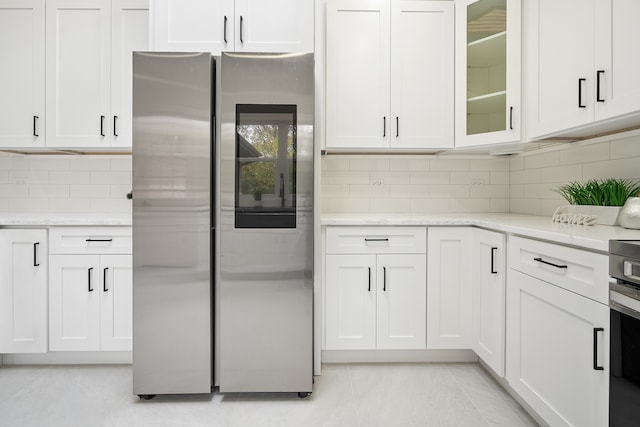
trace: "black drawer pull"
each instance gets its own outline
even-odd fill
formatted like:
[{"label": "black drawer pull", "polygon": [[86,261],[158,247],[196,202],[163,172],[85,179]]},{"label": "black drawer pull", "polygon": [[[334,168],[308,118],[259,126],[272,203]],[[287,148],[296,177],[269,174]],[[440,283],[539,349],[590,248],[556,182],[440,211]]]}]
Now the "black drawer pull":
[{"label": "black drawer pull", "polygon": [[560,265],[546,261],[541,258],[534,258],[534,262],[535,261],[548,265],[558,268],[562,269],[566,269],[569,267],[566,265]]},{"label": "black drawer pull", "polygon": [[110,242],[114,239],[93,239],[90,238],[86,239],[86,242]]},{"label": "black drawer pull", "polygon": [[383,242],[381,241],[388,242],[389,240],[389,238],[364,238],[365,242]]}]

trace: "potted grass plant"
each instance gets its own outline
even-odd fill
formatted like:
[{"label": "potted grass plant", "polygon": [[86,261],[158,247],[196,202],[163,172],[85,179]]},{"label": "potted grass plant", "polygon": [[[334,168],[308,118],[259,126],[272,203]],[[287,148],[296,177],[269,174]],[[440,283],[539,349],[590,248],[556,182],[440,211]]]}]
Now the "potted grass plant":
[{"label": "potted grass plant", "polygon": [[597,223],[607,225],[618,225],[618,214],[628,198],[632,197],[640,191],[640,183],[629,179],[608,178],[603,180],[589,180],[585,182],[579,182],[575,181],[559,187],[556,191],[570,203],[569,212],[574,214],[593,215],[598,216]]}]

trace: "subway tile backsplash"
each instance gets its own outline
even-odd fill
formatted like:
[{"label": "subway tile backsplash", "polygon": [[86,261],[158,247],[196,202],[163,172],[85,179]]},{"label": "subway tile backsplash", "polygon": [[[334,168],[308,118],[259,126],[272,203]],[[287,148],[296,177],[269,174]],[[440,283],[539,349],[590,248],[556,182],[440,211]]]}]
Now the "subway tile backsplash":
[{"label": "subway tile backsplash", "polygon": [[439,213],[462,212],[509,212],[509,158],[465,158],[413,156],[395,156],[365,155],[333,156],[322,157],[321,203],[323,213]]},{"label": "subway tile backsplash", "polygon": [[[463,156],[377,155],[328,155],[321,158],[321,207],[323,213],[401,213],[510,212],[549,216],[565,201],[553,190],[569,181],[609,178],[630,178],[640,180],[640,130],[608,139],[561,144],[510,156]],[[131,213],[131,201],[125,197],[131,189],[132,155],[23,155],[0,152],[0,212],[114,213],[119,214]]]},{"label": "subway tile backsplash", "polygon": [[131,201],[125,197],[131,190],[131,155],[102,155],[98,156],[84,155],[22,155],[10,153],[0,153],[0,212],[40,213],[45,212],[74,213],[107,213],[124,214],[131,213]]}]

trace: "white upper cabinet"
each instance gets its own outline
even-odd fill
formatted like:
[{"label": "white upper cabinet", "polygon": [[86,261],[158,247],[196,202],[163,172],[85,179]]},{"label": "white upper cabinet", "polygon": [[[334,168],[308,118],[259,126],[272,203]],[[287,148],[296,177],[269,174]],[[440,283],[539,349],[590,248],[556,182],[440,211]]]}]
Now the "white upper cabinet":
[{"label": "white upper cabinet", "polygon": [[456,2],[456,27],[457,31],[456,44],[456,147],[463,147],[487,145],[499,143],[520,142],[521,42],[521,0],[464,0]]},{"label": "white upper cabinet", "polygon": [[157,0],[152,4],[153,34],[152,49],[160,51],[209,51],[216,55],[224,51],[270,52],[313,52],[314,18],[314,0],[223,0],[219,1],[199,0]]},{"label": "white upper cabinet", "polygon": [[640,3],[622,0],[533,0],[525,3],[526,29],[525,37],[527,94],[527,134],[530,139],[559,135],[564,136],[581,136],[633,126],[640,124],[640,82],[637,77],[640,73],[640,58],[632,53],[640,42],[640,28],[637,24],[637,17],[640,13]]},{"label": "white upper cabinet", "polygon": [[131,50],[146,50],[148,43],[147,1],[133,0],[124,1],[114,0],[113,7],[111,0],[49,0],[46,6],[47,38],[46,60],[47,66],[47,146],[58,147],[131,147]]},{"label": "white upper cabinet", "polygon": [[0,0],[0,26],[2,33],[0,40],[0,57],[4,66],[0,66],[0,129],[0,147],[43,147],[45,142],[44,127],[45,112],[44,99],[45,66],[44,9],[44,0]]},{"label": "white upper cabinet", "polygon": [[411,150],[453,148],[454,113],[453,98],[454,24],[453,3],[441,1],[414,1],[328,0],[327,5],[326,45],[327,117],[326,148],[331,149],[356,149],[379,150],[400,149]]}]

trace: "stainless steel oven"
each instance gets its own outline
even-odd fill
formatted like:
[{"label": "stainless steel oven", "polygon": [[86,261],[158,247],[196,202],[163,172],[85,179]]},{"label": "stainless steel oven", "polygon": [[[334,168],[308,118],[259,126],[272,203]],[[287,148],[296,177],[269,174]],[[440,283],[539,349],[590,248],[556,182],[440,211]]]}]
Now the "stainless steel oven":
[{"label": "stainless steel oven", "polygon": [[610,327],[610,380],[609,411],[610,427],[618,427],[637,426],[640,419],[640,241],[631,241],[627,240],[617,241],[611,240],[610,245],[609,271],[613,280],[610,284],[610,314],[611,318]]}]

